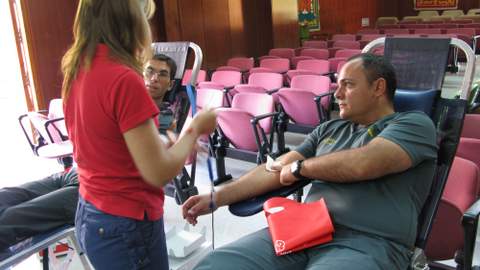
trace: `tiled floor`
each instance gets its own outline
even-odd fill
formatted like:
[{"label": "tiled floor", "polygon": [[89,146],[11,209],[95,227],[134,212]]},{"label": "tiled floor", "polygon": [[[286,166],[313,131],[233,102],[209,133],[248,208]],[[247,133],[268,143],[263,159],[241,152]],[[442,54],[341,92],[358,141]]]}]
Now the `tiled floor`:
[{"label": "tiled floor", "polygon": [[[20,184],[61,170],[60,166],[54,161],[40,159],[34,156],[28,146],[16,120],[20,112],[8,97],[0,97],[0,118],[2,125],[0,136],[0,140],[3,144],[0,160],[2,167],[0,174],[0,187]],[[215,212],[214,236],[217,247],[235,240],[244,235],[266,226],[266,222],[262,213],[248,218],[243,218],[232,216],[225,207]],[[181,209],[172,198],[167,197],[165,203],[165,221],[167,228],[173,226],[183,226],[185,223],[181,217]],[[208,192],[210,185],[204,158],[200,157],[198,161],[197,179],[196,183],[201,193]],[[442,96],[449,97],[457,94],[461,81],[458,75],[446,74]],[[237,177],[254,166],[254,164],[227,159],[227,171]],[[207,240],[212,241],[211,216],[207,215],[199,218],[199,224],[191,230],[200,231],[202,227],[207,227]],[[36,258],[31,258],[13,269],[40,269],[40,265]],[[302,141],[303,135],[290,134],[287,138],[287,144],[296,145]],[[79,269],[79,265],[74,262],[71,269]]]}]

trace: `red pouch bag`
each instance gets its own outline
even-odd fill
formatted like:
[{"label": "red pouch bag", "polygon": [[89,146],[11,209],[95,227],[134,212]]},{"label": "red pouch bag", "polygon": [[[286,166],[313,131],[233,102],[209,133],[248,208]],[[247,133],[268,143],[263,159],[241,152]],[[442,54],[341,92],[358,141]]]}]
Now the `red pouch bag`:
[{"label": "red pouch bag", "polygon": [[275,251],[277,256],[279,256],[331,241],[334,230],[326,205],[323,199],[315,202],[307,203],[301,203],[285,198],[279,197],[275,197],[266,201],[263,206],[267,220]]}]

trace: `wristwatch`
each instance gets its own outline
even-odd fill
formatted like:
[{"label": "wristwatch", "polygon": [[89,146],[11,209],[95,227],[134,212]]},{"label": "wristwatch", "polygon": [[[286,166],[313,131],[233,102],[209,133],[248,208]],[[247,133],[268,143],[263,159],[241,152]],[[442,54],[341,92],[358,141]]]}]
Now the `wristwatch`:
[{"label": "wristwatch", "polygon": [[303,177],[300,172],[302,167],[302,164],[304,160],[297,160],[291,165],[290,170],[291,168],[291,172],[297,179],[303,178]]}]

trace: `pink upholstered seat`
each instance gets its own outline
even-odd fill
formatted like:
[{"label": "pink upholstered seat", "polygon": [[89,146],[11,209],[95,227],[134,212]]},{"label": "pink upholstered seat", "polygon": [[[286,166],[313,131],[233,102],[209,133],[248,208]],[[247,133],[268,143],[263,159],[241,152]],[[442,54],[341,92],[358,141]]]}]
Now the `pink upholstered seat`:
[{"label": "pink upholstered seat", "polygon": [[225,65],[226,66],[220,66],[216,68],[216,71],[236,71],[241,72],[241,69],[237,67]]},{"label": "pink upholstered seat", "polygon": [[404,28],[400,29],[393,28],[391,29],[384,29],[384,34],[389,35],[407,34],[411,34],[410,33],[409,29],[402,29]]},{"label": "pink upholstered seat", "polygon": [[270,72],[280,73],[284,73],[288,71],[290,67],[290,60],[286,58],[275,58],[273,59],[265,59],[260,61],[260,65],[261,66],[250,69],[250,73],[254,73],[258,72],[262,68],[270,70]]},{"label": "pink upholstered seat", "polygon": [[480,139],[475,138],[471,138],[461,137],[457,149],[456,156],[466,159],[467,159],[475,163],[480,169]]},{"label": "pink upholstered seat", "polygon": [[266,93],[270,91],[274,91],[280,89],[283,85],[283,75],[276,73],[253,73],[249,75],[248,84],[242,84],[236,85],[233,91],[232,90],[232,95],[235,95],[237,93],[251,92],[258,93]]},{"label": "pink upholstered seat", "polygon": [[[239,93],[233,97],[231,108],[221,108],[217,109],[217,116],[218,126],[223,134],[227,137],[230,143],[236,148],[251,151],[259,151],[255,139],[254,131],[251,122],[252,118],[255,116],[274,112],[274,104],[272,96],[263,94],[253,93]],[[266,133],[270,132],[272,126],[271,121],[271,117],[259,121],[259,125]]]},{"label": "pink upholstered seat", "polygon": [[378,29],[365,28],[363,29],[359,29],[361,30],[357,31],[357,35],[374,34],[380,34],[380,30]]},{"label": "pink upholstered seat", "polygon": [[300,75],[322,75],[328,73],[330,69],[330,64],[328,60],[321,60],[316,59],[312,60],[303,60],[298,62],[297,64],[297,68],[294,70],[289,70],[287,73],[287,80],[289,81],[294,77]]},{"label": "pink upholstered seat", "polygon": [[270,50],[268,55],[272,56],[276,56],[282,58],[290,59],[295,56],[295,53],[294,49],[290,48],[274,48]]},{"label": "pink upholstered seat", "polygon": [[305,40],[303,43],[303,47],[316,48],[321,49],[325,49],[329,46],[327,46],[327,42],[322,40]]},{"label": "pink upholstered seat", "polygon": [[[314,100],[315,96],[326,93],[330,91],[330,80],[327,76],[309,75],[299,75],[292,78],[291,84],[291,88],[281,88],[276,95],[285,112],[295,123],[312,126],[318,125],[320,121],[318,109]],[[328,96],[320,101],[325,112],[327,112],[330,104],[330,97]]]},{"label": "pink upholstered seat", "polygon": [[298,62],[304,60],[311,60],[316,58],[309,56],[296,56],[291,59],[291,65],[293,69],[296,69]]},{"label": "pink upholstered seat", "polygon": [[466,114],[464,119],[463,128],[462,130],[461,137],[475,138],[480,139],[480,114]]},{"label": "pink upholstered seat", "polygon": [[[190,69],[186,69],[182,78],[182,86],[186,86],[190,81],[192,73],[192,70]],[[207,74],[205,70],[199,70],[196,83],[198,84],[200,82],[206,81]]]},{"label": "pink upholstered seat", "polygon": [[224,96],[223,91],[217,89],[213,89],[203,88],[201,89],[197,89],[197,94],[196,103],[198,109],[211,108],[217,108],[221,107],[226,106],[226,104],[224,100]]},{"label": "pink upholstered seat", "polygon": [[241,72],[246,72],[252,68],[254,67],[254,59],[251,57],[236,57],[228,59],[227,64],[226,66],[222,66],[216,69],[217,70],[228,70],[224,68],[230,67],[234,67],[236,68]]},{"label": "pink upholstered seat", "polygon": [[338,48],[349,49],[360,49],[360,44],[358,41],[352,40],[338,40],[333,43],[332,47]]},{"label": "pink upholstered seat", "polygon": [[329,51],[326,49],[315,49],[311,48],[313,49],[304,49],[302,50],[300,55],[303,56],[309,56],[315,58],[315,59],[324,60],[328,59],[329,55]]},{"label": "pink upholstered seat", "polygon": [[351,41],[355,41],[356,39],[356,35],[350,34],[334,34],[331,40],[335,41],[344,40]]},{"label": "pink upholstered seat", "polygon": [[433,34],[442,34],[442,30],[438,28],[424,28],[420,29],[415,29],[414,32],[416,34],[424,34],[428,35]]},{"label": "pink upholstered seat", "polygon": [[198,88],[204,88],[223,89],[227,89],[232,88],[236,85],[241,83],[242,77],[242,76],[241,72],[237,71],[219,70],[221,71],[217,71],[213,72],[212,76],[211,81],[205,82],[199,82],[198,84]]},{"label": "pink upholstered seat", "polygon": [[439,260],[450,259],[454,257],[455,251],[462,249],[463,245],[463,229],[461,225],[461,221],[463,214],[477,199],[477,195],[479,176],[479,169],[473,162],[459,157],[455,157],[450,172],[432,229],[430,236],[427,243],[426,252],[427,257],[431,260]]},{"label": "pink upholstered seat", "polygon": [[343,50],[339,50],[335,53],[335,57],[327,59],[330,63],[330,72],[335,72],[337,71],[337,67],[339,62],[344,61],[349,58],[353,56],[361,53],[361,50],[349,49],[341,49]]}]

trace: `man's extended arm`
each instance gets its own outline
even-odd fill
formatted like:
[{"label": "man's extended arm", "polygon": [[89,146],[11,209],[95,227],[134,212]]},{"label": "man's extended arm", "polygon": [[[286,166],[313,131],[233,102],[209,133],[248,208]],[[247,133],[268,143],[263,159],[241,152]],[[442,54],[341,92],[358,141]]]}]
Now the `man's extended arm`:
[{"label": "man's extended arm", "polygon": [[[217,194],[217,205],[220,206],[226,205],[260,195],[272,190],[279,188],[282,186],[279,180],[279,172],[271,172],[266,170],[265,164],[263,164],[243,175],[239,179],[221,187]],[[299,159],[303,159],[304,157],[296,151],[292,151],[277,159],[277,160],[283,164],[287,164]]]},{"label": "man's extended arm", "polygon": [[[236,180],[221,186],[215,193],[214,196],[215,206],[218,207],[226,205],[253,197],[281,187],[282,185],[279,180],[280,173],[267,171],[264,163],[263,165],[258,166]],[[196,220],[197,216],[209,213],[211,211],[210,206],[210,194],[191,196],[182,206],[183,216],[190,224],[196,224]],[[291,151],[277,159],[283,164],[287,164],[296,160],[305,158],[302,155],[295,151]]]},{"label": "man's extended arm", "polygon": [[[396,173],[406,170],[412,166],[412,160],[405,150],[397,144],[381,137],[377,137],[362,147],[332,153],[308,159],[304,161],[300,172],[302,176],[309,178],[333,182],[354,182],[373,179],[389,174]],[[290,169],[291,163],[282,168],[281,177],[280,182],[285,185],[291,184],[297,180],[292,174]]]}]

